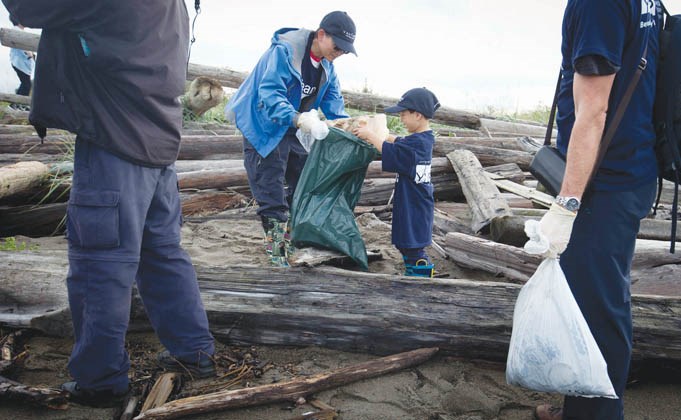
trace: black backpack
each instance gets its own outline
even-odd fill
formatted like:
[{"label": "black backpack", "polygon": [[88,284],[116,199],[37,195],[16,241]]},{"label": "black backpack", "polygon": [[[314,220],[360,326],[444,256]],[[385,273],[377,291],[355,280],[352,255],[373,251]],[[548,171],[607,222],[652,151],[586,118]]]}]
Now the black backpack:
[{"label": "black backpack", "polygon": [[657,84],[654,109],[654,122],[656,133],[656,140],[655,149],[659,167],[658,192],[654,210],[656,212],[661,195],[663,179],[674,182],[675,188],[672,209],[672,227],[670,252],[674,254],[675,248],[678,206],[678,189],[681,178],[681,15],[671,15],[662,4],[662,10],[665,18],[663,27],[660,33]]}]

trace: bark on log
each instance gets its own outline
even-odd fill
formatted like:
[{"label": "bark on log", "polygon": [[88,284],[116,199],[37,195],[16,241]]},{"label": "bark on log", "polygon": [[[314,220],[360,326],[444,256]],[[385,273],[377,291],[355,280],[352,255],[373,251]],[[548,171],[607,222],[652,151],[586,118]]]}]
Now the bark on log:
[{"label": "bark on log", "polygon": [[[544,138],[547,128],[546,126],[538,125],[534,125],[523,123],[510,122],[486,118],[480,118],[481,131],[485,131],[486,130],[492,134],[496,132],[511,133],[523,136],[529,136],[539,138]],[[557,131],[554,127],[552,134],[553,138],[557,136]]]},{"label": "bark on log", "polygon": [[[276,345],[316,345],[348,351],[388,354],[428,346],[437,346],[447,355],[492,360],[505,360],[512,323],[513,309],[520,284],[449,279],[416,280],[399,276],[364,273],[330,268],[300,268],[280,269],[249,266],[235,267],[197,267],[199,285],[213,334],[235,345],[267,344]],[[68,335],[71,327],[68,317],[59,324],[55,316],[47,323],[51,313],[68,310],[64,279],[67,269],[65,256],[52,257],[29,253],[0,253],[0,278],[6,279],[0,284],[0,322],[15,326],[37,328],[47,333]],[[659,358],[681,361],[681,297],[634,296],[632,300],[635,345],[634,356],[637,360]],[[489,260],[502,260],[510,247],[486,241],[497,248],[484,248]],[[146,319],[139,299],[134,299],[131,327],[139,327],[141,320]],[[458,234],[448,234],[447,245],[451,249],[450,238]]]},{"label": "bark on log", "polygon": [[0,93],[0,102],[7,102],[17,104],[31,106],[31,97],[21,95],[4,93]]},{"label": "bark on log", "polygon": [[[481,164],[485,167],[510,163],[515,163],[523,170],[528,170],[533,157],[532,153],[514,150],[510,150],[469,144],[458,144],[454,149],[457,150],[468,150],[475,154]],[[433,157],[440,157],[445,156],[452,151],[452,147],[441,146],[436,142],[433,151]]]},{"label": "bark on log", "polygon": [[61,135],[47,136],[42,144],[37,134],[29,135],[2,134],[0,137],[0,153],[35,153],[57,155],[66,154],[68,150],[72,147],[75,141],[75,136],[69,135]]},{"label": "bark on log", "polygon": [[[470,268],[483,270],[496,275],[504,275],[508,280],[523,284],[535,271],[541,261],[540,257],[529,254],[520,248],[458,233],[451,233],[446,236],[446,244],[445,249],[449,257],[458,264]],[[652,268],[669,264],[681,264],[681,255],[669,253],[669,242],[639,239],[638,238],[632,263],[631,282],[647,277],[647,272]]]},{"label": "bark on log", "polygon": [[[500,218],[493,220],[490,229],[490,237],[496,242],[519,247],[522,247],[528,239],[524,231],[524,227],[525,221],[531,219],[537,220],[542,216],[525,216],[517,215],[514,211],[514,215]],[[644,239],[662,241],[669,241],[671,237],[671,221],[656,220],[650,219],[642,219],[637,239]],[[677,241],[681,241],[681,232],[677,230],[676,237]]]},{"label": "bark on log", "polygon": [[13,109],[8,106],[0,109],[0,124],[28,124],[28,118],[29,112],[27,111]]},{"label": "bark on log", "polygon": [[294,401],[299,398],[343,385],[393,372],[417,365],[427,360],[437,352],[438,348],[423,348],[357,364],[308,377],[294,379],[289,381],[243,389],[222,391],[173,401],[155,409],[150,410],[140,415],[135,419],[166,419],[177,418],[190,415],[234,408],[285,401]]},{"label": "bark on log", "polygon": [[43,388],[27,386],[4,377],[0,376],[0,400],[12,401],[37,405],[54,409],[64,410],[68,408],[68,402],[66,392],[49,388]]},{"label": "bark on log", "polygon": [[0,167],[0,200],[16,195],[25,194],[27,190],[31,190],[43,184],[48,175],[49,170],[48,166],[40,162],[31,161],[33,162],[21,162],[8,166]]},{"label": "bark on log", "polygon": [[482,137],[452,138],[453,137],[436,137],[435,150],[438,154],[445,155],[464,146],[475,146],[518,151],[534,154],[542,145],[535,140],[529,137],[496,138]]},{"label": "bark on log", "polygon": [[4,206],[0,207],[0,219],[2,222],[0,225],[0,237],[5,237],[19,235],[23,235],[33,237],[50,236],[63,230],[63,223],[66,213],[67,203],[52,203],[54,204],[34,205],[26,205],[11,207]]},{"label": "bark on log", "polygon": [[472,212],[472,220],[471,229],[475,232],[479,232],[487,227],[494,218],[506,216],[511,214],[510,208],[505,200],[500,196],[500,192],[487,177],[484,170],[475,156],[470,151],[462,150],[450,152],[447,156],[456,172],[464,194]]}]

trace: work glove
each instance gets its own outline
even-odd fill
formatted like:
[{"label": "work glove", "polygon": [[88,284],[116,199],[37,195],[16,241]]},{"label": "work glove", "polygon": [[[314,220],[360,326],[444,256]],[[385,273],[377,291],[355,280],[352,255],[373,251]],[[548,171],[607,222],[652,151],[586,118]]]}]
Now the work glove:
[{"label": "work glove", "polygon": [[329,130],[327,124],[320,120],[317,110],[315,109],[300,114],[297,122],[297,126],[302,133],[311,135],[316,140],[321,140],[327,137]]},{"label": "work glove", "polygon": [[554,258],[564,252],[569,242],[576,214],[553,202],[548,212],[544,215],[540,221],[540,230],[547,240],[549,245],[548,256]]}]

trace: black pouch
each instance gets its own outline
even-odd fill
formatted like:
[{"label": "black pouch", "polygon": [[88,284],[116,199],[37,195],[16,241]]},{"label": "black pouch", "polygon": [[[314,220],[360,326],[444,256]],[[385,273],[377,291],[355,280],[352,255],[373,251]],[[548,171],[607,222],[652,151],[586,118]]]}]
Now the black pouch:
[{"label": "black pouch", "polygon": [[560,191],[565,171],[566,162],[564,156],[553,146],[545,145],[538,150],[530,164],[529,171],[546,189],[551,195],[556,196]]}]

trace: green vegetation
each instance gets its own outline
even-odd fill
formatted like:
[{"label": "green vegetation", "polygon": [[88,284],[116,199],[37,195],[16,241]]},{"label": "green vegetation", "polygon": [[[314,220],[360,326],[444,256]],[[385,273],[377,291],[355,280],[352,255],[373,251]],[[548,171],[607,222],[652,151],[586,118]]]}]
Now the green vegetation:
[{"label": "green vegetation", "polygon": [[24,241],[18,242],[15,237],[9,237],[5,238],[0,238],[0,251],[25,251],[23,250],[37,251],[39,247],[37,244],[29,245]]},{"label": "green vegetation", "polygon": [[548,122],[551,107],[540,103],[533,109],[522,111],[518,111],[511,113],[506,112],[491,106],[488,106],[482,114],[488,115],[496,119],[514,122],[530,122],[543,124],[547,124]]}]

